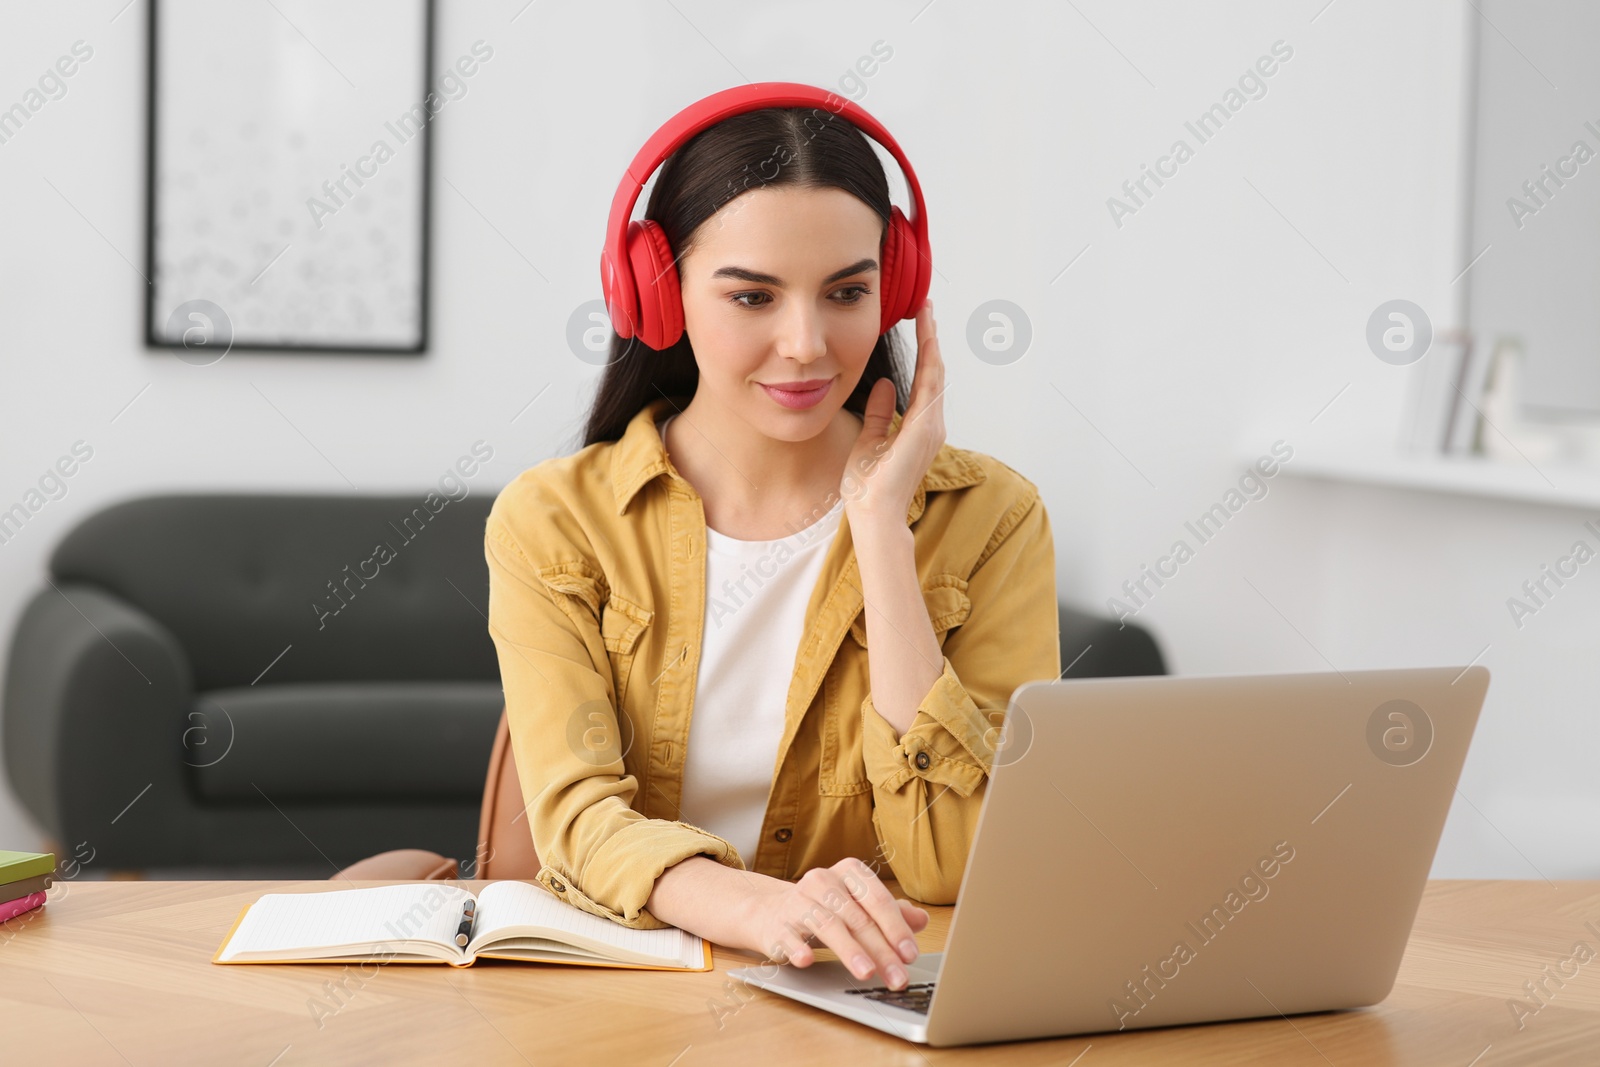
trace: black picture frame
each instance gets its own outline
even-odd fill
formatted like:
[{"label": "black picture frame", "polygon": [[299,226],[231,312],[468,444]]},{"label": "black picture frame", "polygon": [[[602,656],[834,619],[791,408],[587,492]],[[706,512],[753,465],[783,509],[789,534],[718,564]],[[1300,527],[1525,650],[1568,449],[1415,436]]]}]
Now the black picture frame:
[{"label": "black picture frame", "polygon": [[[158,243],[164,221],[159,216],[161,198],[158,185],[161,163],[158,153],[162,124],[160,30],[163,0],[149,0],[147,24],[145,215],[146,274],[148,281],[144,319],[144,343],[148,349],[186,351],[185,361],[196,363],[214,362],[229,351],[421,356],[429,350],[430,332],[433,158],[432,113],[425,110],[415,137],[421,139],[416,241],[416,298],[414,339],[408,343],[331,341],[310,337],[268,341],[239,335],[237,325],[229,323],[226,339],[208,335],[196,341],[188,330],[178,337],[171,336],[171,319],[175,310],[198,301],[192,299],[164,307],[173,301],[164,298],[158,272],[163,250]],[[431,95],[430,76],[435,60],[437,10],[435,0],[412,0],[419,5],[422,23],[420,67],[416,81],[418,103]]]}]

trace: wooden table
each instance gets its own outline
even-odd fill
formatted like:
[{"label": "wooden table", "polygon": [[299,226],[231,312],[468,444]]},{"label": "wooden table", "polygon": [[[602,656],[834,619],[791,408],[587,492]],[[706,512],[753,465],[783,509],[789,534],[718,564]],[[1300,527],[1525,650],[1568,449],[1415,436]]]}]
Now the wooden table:
[{"label": "wooden table", "polygon": [[[1440,1064],[1467,1067],[1600,1063],[1600,955],[1579,964],[1569,959],[1580,940],[1600,953],[1600,892],[1600,881],[1434,881],[1428,885],[1394,992],[1376,1008],[945,1050],[916,1046],[729,979],[724,972],[754,959],[718,948],[713,973],[640,972],[482,961],[469,968],[340,964],[220,966],[209,961],[242,908],[265,892],[322,891],[388,882],[59,882],[44,907],[0,926],[0,1060],[7,1064],[250,1064],[636,1064],[934,1064],[938,1063],[1318,1065]],[[1508,1004],[1526,998],[1523,981],[1539,981],[1559,966],[1570,974],[1538,1012],[1518,1020]],[[934,907],[932,924],[919,938],[925,952],[941,948],[951,909]]]}]

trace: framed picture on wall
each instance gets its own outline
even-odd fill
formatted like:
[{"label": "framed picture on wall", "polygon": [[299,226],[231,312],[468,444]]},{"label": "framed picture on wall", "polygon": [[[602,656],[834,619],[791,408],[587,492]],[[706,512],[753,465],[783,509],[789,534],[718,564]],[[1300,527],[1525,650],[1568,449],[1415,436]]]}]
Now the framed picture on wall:
[{"label": "framed picture on wall", "polygon": [[433,0],[283,0],[244,4],[197,0],[150,0],[148,15],[147,277],[146,342],[153,347],[181,349],[187,362],[208,362],[232,349],[419,354],[427,347],[431,121],[449,99],[431,85]]}]

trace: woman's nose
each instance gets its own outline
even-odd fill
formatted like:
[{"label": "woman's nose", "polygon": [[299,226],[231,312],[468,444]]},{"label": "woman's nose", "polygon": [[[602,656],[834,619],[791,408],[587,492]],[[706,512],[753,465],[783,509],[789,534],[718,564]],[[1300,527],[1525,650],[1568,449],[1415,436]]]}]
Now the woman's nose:
[{"label": "woman's nose", "polygon": [[776,345],[779,355],[805,363],[812,361],[826,353],[826,344],[821,313],[795,300],[781,317]]}]

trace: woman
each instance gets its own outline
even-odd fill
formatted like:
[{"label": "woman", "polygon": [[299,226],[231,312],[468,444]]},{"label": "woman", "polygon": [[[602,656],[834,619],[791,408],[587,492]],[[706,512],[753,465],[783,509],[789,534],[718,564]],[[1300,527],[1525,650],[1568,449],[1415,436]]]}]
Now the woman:
[{"label": "woman", "polygon": [[498,650],[514,755],[544,886],[580,908],[635,928],[674,927],[806,967],[815,936],[856,973],[901,989],[928,913],[885,889],[881,870],[917,901],[954,902],[1009,696],[1020,683],[1060,672],[1053,535],[1036,486],[999,460],[944,444],[944,370],[930,303],[916,312],[915,380],[906,390],[878,295],[891,205],[885,173],[864,134],[844,116],[802,107],[765,107],[724,118],[686,140],[663,163],[646,209],[673,252],[682,334],[660,350],[616,333],[580,451],[529,468],[499,494],[487,523],[491,633]]}]

